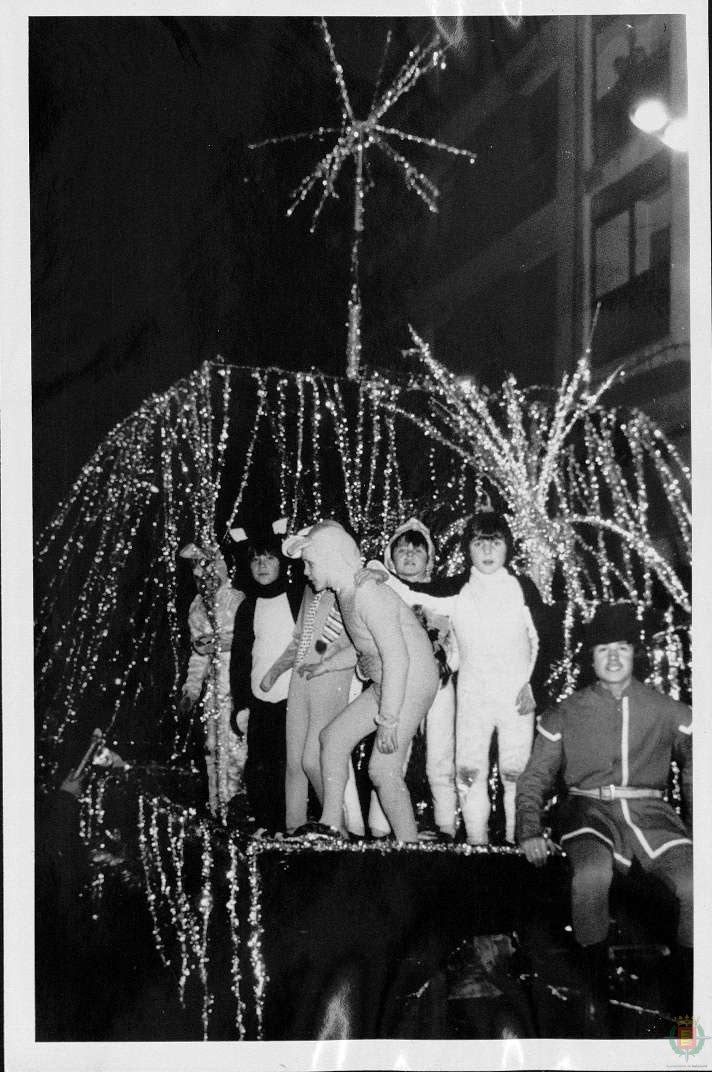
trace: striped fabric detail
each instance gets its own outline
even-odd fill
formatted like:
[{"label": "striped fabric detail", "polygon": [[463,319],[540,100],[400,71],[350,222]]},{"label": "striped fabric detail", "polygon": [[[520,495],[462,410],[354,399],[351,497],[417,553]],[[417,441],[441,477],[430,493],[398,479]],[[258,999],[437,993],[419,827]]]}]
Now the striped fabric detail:
[{"label": "striped fabric detail", "polygon": [[324,592],[320,592],[315,594],[306,612],[296,655],[295,660],[295,665],[299,665],[303,660],[311,644],[314,630],[314,626],[319,607]]},{"label": "striped fabric detail", "polygon": [[607,837],[601,832],[594,828],[584,826],[569,832],[561,836],[560,841],[562,847],[566,840],[581,836],[588,835],[594,836],[603,842],[609,847],[614,858],[626,867],[632,866],[632,860],[625,857],[614,849],[613,841]]},{"label": "striped fabric detail", "polygon": [[629,701],[626,695],[622,700],[621,752],[621,759],[622,771],[621,786],[627,786],[629,778],[629,763],[628,759],[629,745]]},{"label": "striped fabric detail", "polygon": [[657,849],[653,849],[639,826],[633,822],[626,800],[621,800],[620,803],[624,819],[627,824],[632,830],[644,850],[651,859],[655,859],[674,846],[684,844],[692,844],[691,838],[684,837],[672,838],[661,845]]},{"label": "striped fabric detail", "polygon": [[338,607],[334,605],[327,618],[321,636],[319,640],[324,642],[324,647],[329,644],[334,642],[343,632],[343,622]]}]

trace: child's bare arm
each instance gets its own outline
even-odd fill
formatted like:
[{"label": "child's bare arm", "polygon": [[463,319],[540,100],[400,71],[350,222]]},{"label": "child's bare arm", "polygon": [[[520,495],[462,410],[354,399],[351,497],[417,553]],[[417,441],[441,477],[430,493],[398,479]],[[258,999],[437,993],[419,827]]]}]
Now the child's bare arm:
[{"label": "child's bare arm", "polygon": [[293,667],[297,649],[297,642],[293,639],[271,666],[262,679],[260,683],[260,689],[264,692],[269,692],[279,678],[283,674]]},{"label": "child's bare arm", "polygon": [[397,725],[405,696],[409,662],[409,656],[400,621],[402,604],[389,588],[373,583],[367,583],[358,590],[358,611],[378,651],[381,662],[381,672],[379,718],[385,725]]}]

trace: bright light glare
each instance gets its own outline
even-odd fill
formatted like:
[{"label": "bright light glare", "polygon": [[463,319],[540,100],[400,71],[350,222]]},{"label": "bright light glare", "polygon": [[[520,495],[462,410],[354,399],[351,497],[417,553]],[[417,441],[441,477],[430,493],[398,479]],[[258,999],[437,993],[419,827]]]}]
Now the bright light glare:
[{"label": "bright light glare", "polygon": [[661,140],[671,149],[677,151],[687,151],[688,147],[688,130],[687,117],[679,117],[670,121],[661,136]]},{"label": "bright light glare", "polygon": [[646,133],[655,133],[661,131],[669,122],[669,113],[663,101],[656,99],[646,99],[637,105],[630,117],[634,125]]}]

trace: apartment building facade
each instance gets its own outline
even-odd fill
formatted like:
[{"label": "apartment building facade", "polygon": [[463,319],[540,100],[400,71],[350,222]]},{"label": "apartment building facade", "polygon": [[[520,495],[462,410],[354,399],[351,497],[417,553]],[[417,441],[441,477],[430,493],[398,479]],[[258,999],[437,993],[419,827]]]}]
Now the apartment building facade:
[{"label": "apartment building facade", "polygon": [[439,357],[459,373],[495,387],[510,370],[522,384],[556,383],[589,345],[595,380],[621,367],[622,376],[608,396],[611,403],[633,405],[647,411],[688,456],[690,427],[689,231],[688,159],[684,148],[666,145],[663,131],[643,132],[631,119],[639,100],[652,99],[663,105],[669,118],[683,117],[686,110],[686,31],[684,15],[633,15],[538,18],[498,70],[454,114],[440,137],[476,149],[479,157],[463,181],[458,162],[447,163],[437,178],[442,192],[440,213],[431,219],[419,252],[429,266],[426,281],[409,294],[411,316],[432,342]]}]

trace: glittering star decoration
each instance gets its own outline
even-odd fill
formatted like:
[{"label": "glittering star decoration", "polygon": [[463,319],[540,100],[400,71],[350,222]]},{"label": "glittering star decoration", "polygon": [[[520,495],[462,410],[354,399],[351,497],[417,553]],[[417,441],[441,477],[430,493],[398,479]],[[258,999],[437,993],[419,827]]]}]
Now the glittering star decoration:
[{"label": "glittering star decoration", "polygon": [[347,376],[353,379],[359,375],[361,352],[361,301],[359,279],[359,253],[363,233],[366,185],[364,179],[364,158],[368,150],[377,149],[401,170],[406,187],[416,193],[433,213],[438,211],[439,190],[433,182],[413,165],[390,141],[418,144],[466,158],[472,165],[476,158],[473,152],[446,144],[434,138],[425,138],[383,124],[382,120],[400,98],[414,87],[421,77],[437,67],[444,69],[444,55],[448,47],[438,34],[426,45],[415,46],[387,89],[380,91],[379,87],[391,40],[389,31],[369,113],[364,119],[355,118],[342,68],[337,59],[333,41],[323,17],[320,24],[340,97],[342,114],[340,127],[320,127],[310,131],[270,138],[251,144],[250,149],[305,139],[323,139],[328,135],[336,135],[336,141],[292,193],[292,200],[287,212],[288,217],[316,189],[321,189],[309,231],[314,232],[323,207],[330,198],[337,197],[336,182],[347,160],[354,159],[354,209],[351,252],[347,334]]}]

